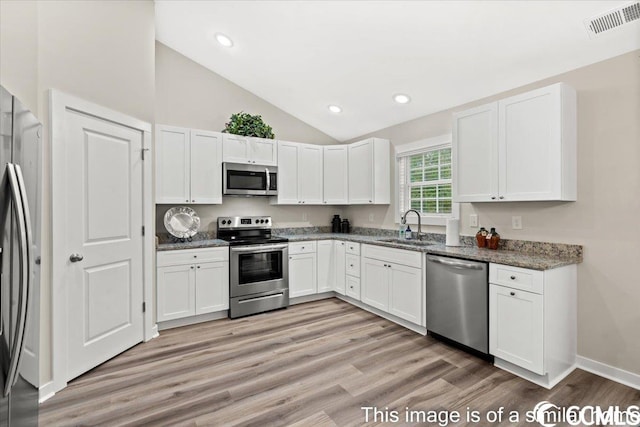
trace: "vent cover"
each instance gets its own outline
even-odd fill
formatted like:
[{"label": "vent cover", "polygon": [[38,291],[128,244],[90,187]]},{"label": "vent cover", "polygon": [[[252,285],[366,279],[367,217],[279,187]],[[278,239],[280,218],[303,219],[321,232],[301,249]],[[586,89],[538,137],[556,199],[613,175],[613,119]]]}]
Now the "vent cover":
[{"label": "vent cover", "polygon": [[590,38],[594,38],[603,33],[634,21],[640,20],[640,2],[633,2],[583,21],[589,34]]}]

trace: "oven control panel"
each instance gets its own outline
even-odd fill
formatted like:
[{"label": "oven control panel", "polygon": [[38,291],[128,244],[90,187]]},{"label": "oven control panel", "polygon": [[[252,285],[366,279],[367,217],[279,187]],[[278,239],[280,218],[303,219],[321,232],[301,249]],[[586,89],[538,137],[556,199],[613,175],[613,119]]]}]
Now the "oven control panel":
[{"label": "oven control panel", "polygon": [[217,222],[218,228],[264,228],[271,228],[272,224],[272,220],[270,216],[255,216],[239,217],[218,217]]}]

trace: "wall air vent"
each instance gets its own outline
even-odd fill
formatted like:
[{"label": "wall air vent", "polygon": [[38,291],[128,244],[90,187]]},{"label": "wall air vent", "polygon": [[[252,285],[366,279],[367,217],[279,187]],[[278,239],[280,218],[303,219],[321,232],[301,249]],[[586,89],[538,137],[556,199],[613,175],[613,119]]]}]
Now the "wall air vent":
[{"label": "wall air vent", "polygon": [[585,20],[584,23],[589,34],[590,38],[594,38],[605,32],[629,23],[640,20],[640,2],[632,2],[591,18]]}]

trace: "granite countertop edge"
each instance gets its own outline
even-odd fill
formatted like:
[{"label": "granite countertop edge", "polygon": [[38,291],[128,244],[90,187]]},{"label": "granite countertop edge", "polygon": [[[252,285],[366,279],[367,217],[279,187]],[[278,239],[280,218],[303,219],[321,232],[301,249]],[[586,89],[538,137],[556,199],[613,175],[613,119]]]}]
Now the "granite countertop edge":
[{"label": "granite countertop edge", "polygon": [[[476,261],[488,262],[536,270],[548,270],[564,266],[582,263],[582,257],[554,257],[509,250],[492,250],[470,246],[449,247],[442,243],[432,242],[417,246],[416,244],[384,241],[391,239],[387,236],[373,236],[353,234],[329,233],[308,233],[306,234],[278,234],[278,237],[287,238],[291,242],[318,240],[342,240],[406,250],[410,250],[430,254],[447,256]],[[156,246],[158,252],[174,250],[195,249],[229,246],[228,242],[218,239],[210,239],[204,238],[188,242],[181,242],[161,243]]]}]

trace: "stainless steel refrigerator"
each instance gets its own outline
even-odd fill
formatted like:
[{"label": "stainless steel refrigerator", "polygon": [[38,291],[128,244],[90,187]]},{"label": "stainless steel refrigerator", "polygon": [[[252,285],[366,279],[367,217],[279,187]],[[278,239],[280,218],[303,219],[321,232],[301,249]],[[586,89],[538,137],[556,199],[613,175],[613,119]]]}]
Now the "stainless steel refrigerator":
[{"label": "stainless steel refrigerator", "polygon": [[41,161],[42,145],[41,140],[42,126],[35,116],[4,88],[0,86],[0,282],[0,427],[11,426],[36,426],[38,422],[38,393],[39,371],[38,367],[39,327],[41,200]]}]

